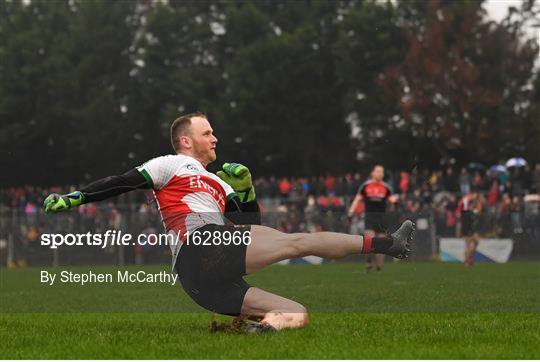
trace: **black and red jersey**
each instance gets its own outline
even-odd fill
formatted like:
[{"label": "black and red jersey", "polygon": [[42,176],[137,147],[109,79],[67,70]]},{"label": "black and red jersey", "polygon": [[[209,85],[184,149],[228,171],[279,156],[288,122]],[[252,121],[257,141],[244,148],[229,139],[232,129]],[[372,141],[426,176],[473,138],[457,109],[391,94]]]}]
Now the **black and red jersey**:
[{"label": "black and red jersey", "polygon": [[392,195],[392,188],[386,183],[382,181],[380,182],[370,179],[362,184],[359,189],[358,192],[363,198],[365,205],[365,209],[367,213],[385,213],[387,199]]}]

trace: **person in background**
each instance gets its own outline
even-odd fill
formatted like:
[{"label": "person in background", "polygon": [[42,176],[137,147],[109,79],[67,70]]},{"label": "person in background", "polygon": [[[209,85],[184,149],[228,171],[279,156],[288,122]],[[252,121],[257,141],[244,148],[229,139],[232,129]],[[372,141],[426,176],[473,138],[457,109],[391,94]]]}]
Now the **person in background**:
[{"label": "person in background", "polygon": [[[352,217],[360,202],[364,200],[365,208],[365,235],[377,236],[384,235],[388,229],[385,222],[385,214],[387,201],[394,202],[397,198],[393,193],[391,188],[387,183],[383,181],[384,177],[384,167],[381,165],[375,165],[372,170],[371,174],[371,178],[362,184],[359,189],[356,196],[351,205],[348,212],[348,216]],[[384,255],[378,253],[375,258],[376,260],[376,270],[381,271],[384,263]],[[373,266],[371,256],[366,258],[366,272],[370,272]]]},{"label": "person in background", "polygon": [[465,266],[472,266],[474,261],[474,254],[480,240],[478,232],[479,217],[484,208],[484,201],[482,196],[473,188],[471,192],[462,197],[458,204],[456,214],[461,226],[459,235],[457,236],[465,238],[466,245],[465,256]]},{"label": "person in background", "polygon": [[443,183],[444,188],[448,191],[453,192],[457,192],[458,190],[458,180],[456,176],[452,167],[448,167],[444,176]]}]

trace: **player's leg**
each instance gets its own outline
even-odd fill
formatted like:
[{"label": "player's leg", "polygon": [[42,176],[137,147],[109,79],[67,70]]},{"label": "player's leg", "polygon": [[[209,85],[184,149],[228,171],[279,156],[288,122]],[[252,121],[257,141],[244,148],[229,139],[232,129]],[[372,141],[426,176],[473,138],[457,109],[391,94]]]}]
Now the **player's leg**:
[{"label": "player's leg", "polygon": [[[387,230],[386,226],[385,213],[374,213],[372,216],[373,220],[375,236],[380,237],[386,235],[385,230]],[[375,254],[375,265],[377,271],[381,271],[384,264],[384,258],[385,258],[384,254]]]},{"label": "player's leg", "polygon": [[313,255],[330,259],[341,258],[353,254],[361,254],[364,243],[364,238],[360,235],[352,235],[330,232],[304,233],[295,233],[287,234],[272,228],[258,225],[252,225],[251,230],[251,243],[248,245],[246,255],[246,272],[249,274],[282,260],[298,257]]},{"label": "player's leg", "polygon": [[377,271],[381,271],[383,267],[384,263],[385,255],[383,254],[376,254],[375,257],[376,269]]},{"label": "player's leg", "polygon": [[472,219],[470,213],[466,212],[467,213],[463,213],[461,223],[461,233],[464,239],[466,244],[465,255],[465,259],[464,264],[467,266],[471,266],[472,256],[473,251],[472,250],[473,235],[474,233],[472,227]]},{"label": "player's leg", "polygon": [[469,259],[469,264],[471,267],[474,263],[474,254],[478,246],[480,239],[478,233],[474,233],[472,237],[471,238],[471,243]]},{"label": "player's leg", "polygon": [[461,236],[464,238],[465,244],[464,261],[464,265],[467,266],[468,266],[469,252],[469,246],[468,237],[467,237],[463,235]]},{"label": "player's leg", "polygon": [[308,323],[308,316],[307,311],[304,306],[294,301],[263,290],[252,286],[246,293],[242,306],[242,315],[261,317],[261,324],[267,324],[278,330],[289,328],[300,328],[305,327]]},{"label": "player's leg", "polygon": [[251,243],[247,246],[246,257],[246,273],[249,274],[282,260],[311,255],[333,259],[342,258],[349,255],[364,253],[383,253],[400,258],[406,257],[409,251],[414,225],[411,221],[406,221],[394,234],[383,237],[373,237],[330,232],[304,233],[297,233],[287,234],[268,227],[257,225],[251,225]]},{"label": "player's leg", "polygon": [[[386,255],[378,253],[380,254],[375,254],[375,263],[376,269],[377,271],[381,271],[383,267],[385,258],[385,256]],[[375,236],[379,237],[383,237],[385,234],[379,230],[375,234]]]},{"label": "player's leg", "polygon": [[366,265],[365,269],[366,273],[368,273],[372,270],[373,266],[373,255],[371,254],[366,254]]},{"label": "player's leg", "polygon": [[472,266],[472,263],[474,251],[474,237],[472,236],[467,236],[465,239],[466,244],[465,257],[465,265],[468,266]]},{"label": "player's leg", "polygon": [[[374,255],[372,254],[366,254],[366,264],[365,269],[366,273],[369,273],[373,268],[373,263]],[[373,230],[366,230],[364,234],[364,235],[372,237],[376,236]]]},{"label": "player's leg", "polygon": [[471,251],[470,253],[471,245],[469,238],[466,238],[465,241],[466,245],[465,254],[465,260],[464,262],[465,266],[470,266],[470,257]]},{"label": "player's leg", "polygon": [[[384,217],[384,213],[378,212],[366,212],[365,219],[366,235],[369,235],[373,237],[383,237],[387,234],[385,232],[386,228],[384,225],[385,222]],[[377,271],[381,271],[384,263],[384,255],[380,254],[373,255],[369,255],[366,259],[366,272],[368,273],[373,267],[373,259],[375,262],[375,266]]]}]

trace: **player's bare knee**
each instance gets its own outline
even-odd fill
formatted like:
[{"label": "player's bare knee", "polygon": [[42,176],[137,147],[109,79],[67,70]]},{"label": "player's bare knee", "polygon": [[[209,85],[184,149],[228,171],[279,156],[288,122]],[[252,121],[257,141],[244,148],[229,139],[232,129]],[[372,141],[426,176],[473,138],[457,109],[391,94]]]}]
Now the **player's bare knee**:
[{"label": "player's bare knee", "polygon": [[298,322],[300,328],[305,327],[309,324],[309,319],[307,309],[303,306],[301,306],[301,308],[298,312],[297,314]]},{"label": "player's bare knee", "polygon": [[279,311],[275,311],[267,313],[264,320],[272,325],[279,330],[290,328],[301,328],[306,327],[309,323],[308,313],[305,307],[299,304],[293,306],[289,306],[286,310]]},{"label": "player's bare knee", "polygon": [[292,319],[294,319],[295,325],[299,328],[307,326],[309,322],[308,313],[307,309],[302,305],[298,303],[295,303],[295,305],[290,307],[290,312],[289,312]]}]

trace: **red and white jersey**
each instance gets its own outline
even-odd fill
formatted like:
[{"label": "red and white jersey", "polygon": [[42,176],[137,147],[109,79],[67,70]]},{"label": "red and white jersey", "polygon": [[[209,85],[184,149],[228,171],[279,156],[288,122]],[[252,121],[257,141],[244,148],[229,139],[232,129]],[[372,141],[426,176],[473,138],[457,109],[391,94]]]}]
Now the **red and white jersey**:
[{"label": "red and white jersey", "polygon": [[[189,156],[179,154],[157,157],[136,168],[152,186],[166,231],[180,236],[180,240],[184,240],[185,232],[192,232],[198,228],[207,224],[214,224],[223,225],[225,206],[228,196],[234,193],[233,189],[216,175],[206,170],[204,166],[197,160]],[[171,245],[174,260],[180,245]]]}]

